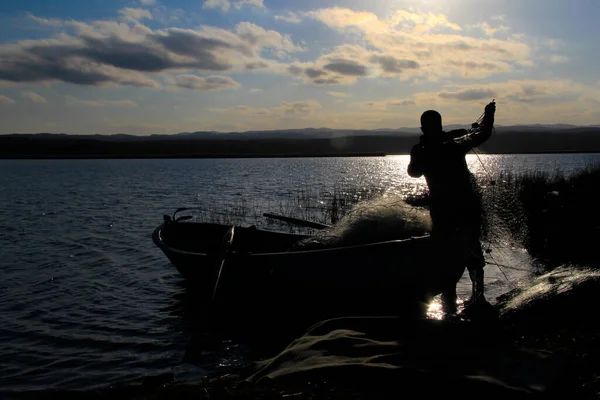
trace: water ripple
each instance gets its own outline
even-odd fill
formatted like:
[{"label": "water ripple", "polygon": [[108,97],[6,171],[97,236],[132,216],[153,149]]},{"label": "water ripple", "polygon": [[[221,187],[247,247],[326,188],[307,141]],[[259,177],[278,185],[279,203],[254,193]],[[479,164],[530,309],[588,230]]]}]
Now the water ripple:
[{"label": "water ripple", "polygon": [[[367,187],[378,185],[397,193],[412,193],[423,188],[424,181],[406,178],[407,156],[386,158],[197,160],[48,160],[0,161],[0,304],[0,387],[9,390],[62,389],[94,389],[103,386],[139,382],[144,375],[187,370],[182,360],[196,317],[205,311],[193,309],[194,300],[187,295],[181,278],[151,241],[151,232],[162,220],[162,216],[181,206],[222,210],[248,200],[265,212],[276,210],[300,189],[308,192],[331,191],[342,186]],[[589,163],[591,155],[565,157],[543,156],[504,157],[488,156],[497,168],[518,166],[522,169],[561,164],[571,168]],[[189,369],[196,377],[219,364],[228,365],[241,357],[235,352],[231,357],[210,356],[200,369]],[[490,273],[488,287],[502,287],[502,277]],[[468,283],[462,282],[461,290],[468,291]]]}]

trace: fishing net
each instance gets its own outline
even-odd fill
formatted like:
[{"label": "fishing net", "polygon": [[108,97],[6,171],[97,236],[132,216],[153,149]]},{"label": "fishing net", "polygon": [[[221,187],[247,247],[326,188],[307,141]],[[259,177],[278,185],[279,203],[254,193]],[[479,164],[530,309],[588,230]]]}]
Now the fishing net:
[{"label": "fishing net", "polygon": [[352,209],[333,227],[316,232],[314,236],[297,244],[294,248],[306,250],[330,247],[347,246],[401,239],[425,235],[430,232],[431,222],[427,210],[415,208],[408,204],[398,195],[386,197],[380,197],[359,203]]},{"label": "fishing net", "polygon": [[[476,153],[468,157],[470,170],[473,171],[472,182],[474,192],[480,195],[482,206],[482,216],[481,244],[486,262],[485,283],[486,288],[493,288],[494,296],[528,281],[532,272],[537,268],[526,249],[529,235],[527,228],[526,213],[519,195],[519,177],[512,172],[503,172],[494,162],[494,156],[480,156]],[[431,220],[429,214],[429,192],[425,190],[408,195],[404,193],[382,192],[377,197],[359,202],[349,211],[331,228],[315,232],[312,237],[297,244],[292,250],[308,250],[332,247],[355,245],[422,236],[431,232]],[[465,292],[469,290],[470,282],[467,278],[461,283]]]},{"label": "fishing net", "polygon": [[470,169],[478,171],[474,174],[474,184],[481,195],[482,203],[482,228],[481,241],[486,261],[486,287],[490,285],[516,287],[528,280],[539,268],[526,249],[529,237],[527,216],[524,206],[521,200],[519,184],[520,178],[515,172],[501,170],[494,164],[494,156],[482,157],[476,149],[471,157]]}]

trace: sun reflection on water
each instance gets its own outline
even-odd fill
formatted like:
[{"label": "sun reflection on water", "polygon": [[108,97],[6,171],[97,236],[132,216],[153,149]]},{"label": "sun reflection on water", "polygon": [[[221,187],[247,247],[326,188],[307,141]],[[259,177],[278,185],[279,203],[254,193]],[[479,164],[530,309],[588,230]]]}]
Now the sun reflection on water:
[{"label": "sun reflection on water", "polygon": [[[442,320],[445,318],[445,314],[442,309],[441,299],[440,296],[436,296],[431,303],[430,303],[426,314],[429,319],[438,320]],[[461,312],[464,308],[464,301],[460,297],[457,301],[457,312]]]}]

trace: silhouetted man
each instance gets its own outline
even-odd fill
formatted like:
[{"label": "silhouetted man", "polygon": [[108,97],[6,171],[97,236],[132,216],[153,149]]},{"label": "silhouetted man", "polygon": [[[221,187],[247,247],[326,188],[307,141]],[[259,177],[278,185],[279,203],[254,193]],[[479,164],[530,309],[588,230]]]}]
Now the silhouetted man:
[{"label": "silhouetted man", "polygon": [[424,112],[421,117],[421,129],[423,133],[418,144],[412,147],[408,174],[412,177],[418,178],[424,175],[428,184],[430,195],[430,213],[432,221],[432,236],[442,247],[448,266],[442,290],[442,303],[445,313],[456,313],[456,285],[467,267],[473,286],[473,294],[469,303],[474,304],[485,301],[483,290],[483,270],[485,263],[480,240],[482,221],[482,203],[474,178],[468,169],[465,155],[472,149],[482,144],[492,135],[495,110],[495,101],[485,107],[483,120],[479,128],[470,133],[466,130],[444,132],[442,126],[442,117],[438,112],[431,110]]}]

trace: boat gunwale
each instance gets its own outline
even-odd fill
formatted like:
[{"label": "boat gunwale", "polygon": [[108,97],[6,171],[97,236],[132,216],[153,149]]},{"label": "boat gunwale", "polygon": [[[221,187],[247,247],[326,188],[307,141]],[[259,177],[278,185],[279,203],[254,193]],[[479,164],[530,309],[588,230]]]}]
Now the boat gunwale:
[{"label": "boat gunwale", "polygon": [[154,242],[161,250],[176,254],[185,255],[200,256],[209,257],[208,253],[195,252],[191,252],[183,250],[178,249],[169,245],[162,239],[161,232],[163,230],[166,228],[166,224],[164,222],[154,230],[152,237]]},{"label": "boat gunwale", "polygon": [[[319,249],[262,253],[232,251],[232,254],[250,256],[272,256],[304,255],[325,254],[339,251],[350,250],[354,250],[358,248],[368,248],[378,246],[405,243],[423,239],[430,238],[430,235],[424,235],[422,236],[417,236],[404,239],[399,239],[370,243]],[[167,224],[163,223],[155,229],[152,236],[154,242],[161,250],[176,254],[192,256],[212,257],[209,253],[196,252],[192,252],[178,249],[166,243],[162,238],[161,231],[166,228]],[[283,232],[267,231],[273,233],[288,234]],[[203,224],[197,222],[194,224]]]}]

